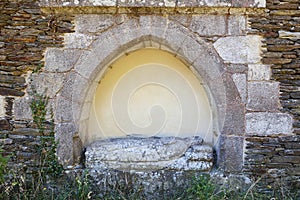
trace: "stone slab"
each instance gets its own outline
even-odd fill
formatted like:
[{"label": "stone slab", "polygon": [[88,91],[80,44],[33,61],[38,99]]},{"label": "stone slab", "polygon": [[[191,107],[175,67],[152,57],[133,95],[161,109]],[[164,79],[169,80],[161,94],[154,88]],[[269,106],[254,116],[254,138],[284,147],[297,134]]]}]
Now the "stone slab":
[{"label": "stone slab", "polygon": [[55,126],[55,138],[58,143],[57,151],[58,155],[57,155],[59,160],[64,166],[71,165],[74,163],[73,160],[73,137],[76,133],[76,128],[74,124],[72,123],[60,123]]},{"label": "stone slab", "polygon": [[31,98],[27,96],[20,98],[15,99],[13,106],[13,110],[15,118],[15,120],[28,120],[32,119],[32,114],[30,106]]},{"label": "stone slab", "polygon": [[247,79],[246,74],[243,74],[237,73],[232,75],[232,78],[237,88],[240,95],[241,99],[243,103],[246,103],[247,97]]},{"label": "stone slab", "polygon": [[292,132],[292,124],[293,120],[291,116],[287,114],[283,113],[272,113],[262,112],[258,112],[256,113],[247,113],[246,116],[246,134],[250,134],[251,135],[255,134],[260,135],[265,135],[284,134],[291,134]]},{"label": "stone slab", "polygon": [[64,40],[65,48],[69,48],[84,49],[88,48],[93,41],[94,37],[91,35],[76,33],[68,33],[64,35]]},{"label": "stone slab", "polygon": [[0,118],[1,118],[5,117],[6,113],[6,108],[5,110],[6,104],[5,97],[4,96],[0,96]]},{"label": "stone slab", "polygon": [[81,50],[69,49],[49,48],[47,48],[45,55],[45,70],[48,72],[66,72],[70,70],[74,67],[74,65],[81,54]]},{"label": "stone slab", "polygon": [[224,61],[228,63],[236,63],[234,64],[242,63],[246,64],[251,63],[256,63],[260,62],[261,56],[260,57],[261,51],[261,40],[262,40],[261,36],[255,35],[248,35],[246,36],[238,36],[224,37],[217,40],[214,44],[214,46],[217,51]]},{"label": "stone slab", "polygon": [[293,40],[299,40],[300,38],[300,32],[292,32],[281,30],[279,32],[278,30],[279,36],[279,38],[283,38]]},{"label": "stone slab", "polygon": [[247,110],[256,111],[273,111],[278,110],[280,105],[279,98],[279,83],[277,82],[256,81],[255,81],[248,83],[248,96],[247,107],[246,105]]},{"label": "stone slab", "polygon": [[56,93],[62,88],[64,79],[64,74],[60,73],[46,73],[42,72],[40,73],[36,73],[32,74],[30,78],[32,81],[29,88],[27,89],[29,93],[35,91],[39,94],[43,94],[50,98],[51,98],[55,97]]},{"label": "stone slab", "polygon": [[218,148],[216,149],[218,157],[217,162],[218,167],[219,167],[227,172],[238,172],[242,170],[243,164],[243,158],[244,140],[243,136],[220,136],[219,139],[218,143]]},{"label": "stone slab", "polygon": [[125,138],[117,138],[97,141],[87,146],[85,154],[86,158],[86,165],[88,169],[103,170],[111,169],[127,171],[133,170],[136,171],[148,171],[164,169],[165,170],[186,170],[209,171],[211,170],[213,163],[213,154],[212,147],[203,144],[203,140],[198,137],[185,138],[167,137],[154,137],[146,138],[130,136]]},{"label": "stone slab", "polygon": [[226,16],[212,15],[203,15],[199,16],[195,15],[197,16],[193,16],[190,27],[192,31],[194,31],[198,33],[199,35],[204,36],[224,35],[226,34]]},{"label": "stone slab", "polygon": [[271,70],[270,66],[266,65],[258,64],[249,64],[248,67],[248,80],[270,80],[271,74]]},{"label": "stone slab", "polygon": [[228,22],[228,35],[244,35],[246,30],[247,23],[246,16],[240,15],[229,15]]},{"label": "stone slab", "polygon": [[75,18],[75,31],[78,33],[82,33],[91,34],[100,33],[105,30],[112,26],[115,22],[116,17],[112,15],[108,14],[97,15],[95,14],[91,14],[87,15],[77,15]]}]

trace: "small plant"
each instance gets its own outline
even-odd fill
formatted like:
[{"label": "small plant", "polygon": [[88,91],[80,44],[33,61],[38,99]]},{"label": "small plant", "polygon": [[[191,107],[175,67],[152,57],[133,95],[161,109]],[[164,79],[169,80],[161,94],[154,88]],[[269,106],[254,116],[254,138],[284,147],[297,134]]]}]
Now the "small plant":
[{"label": "small plant", "polygon": [[33,122],[36,124],[40,134],[41,143],[38,147],[38,152],[40,156],[40,164],[42,176],[45,175],[51,175],[55,177],[60,176],[63,171],[63,167],[59,163],[56,155],[56,151],[58,143],[55,139],[54,124],[54,120],[52,108],[50,111],[51,117],[50,125],[50,129],[48,133],[45,132],[45,128],[47,111],[48,97],[44,95],[38,93],[34,91],[33,95],[33,99],[30,105],[32,112],[33,118]]},{"label": "small plant", "polygon": [[35,67],[32,72],[33,73],[39,73],[43,67],[43,64],[40,64],[36,66]]},{"label": "small plant", "polygon": [[187,198],[190,199],[197,199],[202,200],[206,199],[215,200],[227,199],[228,198],[226,189],[222,189],[212,182],[212,181],[209,174],[201,174],[200,176],[193,179],[191,184],[190,188],[187,189]]},{"label": "small plant", "polygon": [[1,147],[0,150],[0,183],[1,185],[4,181],[4,175],[6,174],[6,170],[7,166],[8,158],[3,156],[2,153],[3,151]]}]

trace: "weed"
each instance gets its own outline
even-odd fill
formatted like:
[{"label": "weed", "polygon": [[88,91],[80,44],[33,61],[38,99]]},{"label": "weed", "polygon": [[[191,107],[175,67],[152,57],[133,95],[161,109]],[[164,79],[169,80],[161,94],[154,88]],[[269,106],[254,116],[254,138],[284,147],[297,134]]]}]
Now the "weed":
[{"label": "weed", "polygon": [[44,95],[38,93],[34,91],[32,95],[33,99],[30,105],[32,111],[33,121],[36,124],[40,134],[41,143],[38,147],[38,152],[40,156],[40,172],[42,173],[42,177],[45,173],[47,175],[51,175],[55,177],[60,176],[63,171],[63,167],[59,164],[58,159],[56,155],[56,151],[58,143],[55,139],[54,124],[54,120],[52,108],[50,111],[51,116],[50,127],[50,132],[46,134],[45,131],[46,116],[48,111],[47,108],[48,101],[48,97]]},{"label": "weed", "polygon": [[4,176],[6,173],[5,174],[7,166],[8,158],[3,156],[2,153],[3,151],[1,147],[0,149],[0,184],[2,184],[4,180]]}]

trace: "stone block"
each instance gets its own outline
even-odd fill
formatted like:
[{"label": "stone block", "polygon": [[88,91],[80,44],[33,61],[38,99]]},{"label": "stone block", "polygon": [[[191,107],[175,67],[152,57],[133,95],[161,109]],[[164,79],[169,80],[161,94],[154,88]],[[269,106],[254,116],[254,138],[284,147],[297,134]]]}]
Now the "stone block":
[{"label": "stone block", "polygon": [[154,16],[152,17],[151,28],[151,36],[156,37],[161,39],[165,38],[166,32],[167,27],[168,29],[168,19],[164,17],[160,16]]},{"label": "stone block", "polygon": [[84,49],[88,48],[93,41],[95,37],[95,36],[85,34],[75,33],[66,33],[64,36],[64,42],[65,48],[69,48]]},{"label": "stone block", "polygon": [[176,23],[177,22],[170,21],[168,24],[167,31],[166,29],[166,34],[165,38],[167,42],[169,47],[175,52],[179,49],[189,34],[189,30],[183,26]]},{"label": "stone block", "polygon": [[240,95],[241,99],[243,103],[246,103],[247,97],[247,81],[246,74],[241,74],[237,73],[232,75],[232,78],[237,88]]},{"label": "stone block", "polygon": [[236,63],[246,63],[244,64],[253,63],[257,63],[259,62],[261,58],[260,53],[261,55],[261,36],[255,35],[247,35],[249,36],[224,37],[219,39],[214,43],[214,47],[225,62],[238,64]]},{"label": "stone block", "polygon": [[4,96],[0,96],[0,118],[1,118],[5,117],[6,113],[6,108],[5,110],[6,104],[5,97]]},{"label": "stone block", "polygon": [[218,167],[224,170],[224,171],[233,173],[234,172],[239,172],[242,170],[243,164],[243,157],[244,143],[244,139],[243,137],[235,136],[220,136],[219,139],[216,150],[218,158],[217,163]]},{"label": "stone block", "polygon": [[270,66],[266,65],[258,64],[249,64],[248,67],[248,80],[270,80],[271,74],[271,70]]},{"label": "stone block", "polygon": [[66,72],[70,70],[74,67],[74,65],[78,59],[82,52],[79,50],[69,49],[49,48],[46,50],[45,57],[45,70],[48,72]]},{"label": "stone block", "polygon": [[20,98],[15,99],[13,106],[13,111],[15,119],[16,120],[31,120],[32,118],[32,114],[30,106],[31,98],[28,96],[24,96],[26,97]]},{"label": "stone block", "polygon": [[94,70],[98,67],[101,62],[98,57],[95,53],[94,51],[90,51],[86,50],[87,51],[83,51],[74,68],[75,71],[82,76],[86,78],[88,78],[92,75],[94,74]]},{"label": "stone block", "polygon": [[246,26],[247,24],[246,17],[242,15],[229,15],[228,22],[228,35],[241,35],[245,34]]},{"label": "stone block", "polygon": [[211,15],[203,15],[197,16],[193,16],[190,27],[192,31],[194,31],[198,33],[199,35],[204,36],[212,36],[217,35],[215,36],[225,35],[226,33],[226,20],[225,16]]},{"label": "stone block", "polygon": [[98,15],[94,14],[91,14],[87,15],[77,15],[75,18],[75,31],[79,33],[87,33],[89,34],[100,33],[105,30],[112,26],[115,22],[115,17],[112,15],[106,14]]},{"label": "stone block", "polygon": [[89,84],[88,80],[78,74],[74,72],[72,72],[67,75],[63,84],[63,88],[60,90],[59,95],[62,96],[70,101],[80,103],[80,104],[84,102],[87,89],[89,88]]},{"label": "stone block", "polygon": [[55,109],[55,116],[54,116],[57,122],[66,122],[77,121],[79,120],[81,116],[80,115],[82,107],[82,104],[78,103],[79,102],[72,101],[68,99],[61,96],[57,98],[57,100],[55,106],[53,106]]},{"label": "stone block", "polygon": [[284,134],[291,134],[292,132],[292,124],[293,120],[291,116],[287,114],[283,113],[272,113],[262,112],[259,112],[255,113],[247,113],[246,116],[246,134],[253,135],[253,134],[260,135],[265,135]]},{"label": "stone block", "polygon": [[64,74],[60,73],[46,73],[42,72],[40,73],[33,73],[30,78],[32,81],[29,87],[28,86],[28,91],[29,93],[33,92],[33,90],[37,92],[39,94],[43,94],[50,98],[53,98],[60,89],[62,88],[64,80]]},{"label": "stone block", "polygon": [[206,49],[202,48],[199,48],[199,43],[202,41],[198,41],[193,38],[189,36],[185,38],[183,44],[180,45],[180,49],[177,52],[177,53],[184,58],[182,59],[188,61],[189,64],[194,62],[197,59],[207,53]]},{"label": "stone block", "polygon": [[226,109],[225,120],[222,127],[222,134],[225,135],[233,135],[240,136],[244,135],[245,129],[245,106],[242,104],[230,104],[232,105],[227,105]]},{"label": "stone block", "polygon": [[237,7],[257,7],[262,8],[266,7],[266,0],[241,0],[243,1],[239,0],[232,0],[232,6]]},{"label": "stone block", "polygon": [[[222,75],[222,79],[226,93],[226,104],[238,104],[242,103],[241,95],[236,85],[238,83],[235,83],[233,79],[231,74],[229,73],[223,73]],[[243,86],[239,86],[240,88],[244,90]],[[236,81],[238,82],[237,79]],[[241,92],[243,92],[242,90]]]},{"label": "stone block", "polygon": [[128,52],[128,48],[132,47],[133,46],[142,41],[141,27],[140,26],[138,20],[134,19],[132,19],[123,23],[108,31],[106,36],[110,42],[107,47],[110,49],[108,50],[114,50],[118,49],[124,53],[124,52]]},{"label": "stone block", "polygon": [[260,81],[262,82],[249,82],[248,85],[248,93],[247,110],[256,111],[273,111],[278,110],[279,106],[280,106],[279,99],[279,83],[277,82],[264,82]]},{"label": "stone block", "polygon": [[247,65],[245,64],[227,64],[226,67],[226,71],[228,71],[230,73],[243,73],[247,71]]},{"label": "stone block", "polygon": [[56,135],[55,136],[56,141],[58,141],[57,154],[59,162],[65,166],[74,164],[73,149],[73,138],[77,131],[75,125],[72,123],[60,123],[55,126],[55,131]]},{"label": "stone block", "polygon": [[145,36],[150,35],[151,29],[152,20],[152,16],[150,15],[142,15],[141,17],[140,15],[139,21],[139,25],[141,30],[141,34]]},{"label": "stone block", "polygon": [[292,32],[281,30],[279,32],[278,30],[279,36],[279,38],[281,38],[293,40],[299,40],[300,38],[300,32]]},{"label": "stone block", "polygon": [[132,0],[121,0],[119,1],[118,2],[118,6],[123,7],[175,7],[176,3],[176,1],[174,0],[160,0],[150,1]]},{"label": "stone block", "polygon": [[50,0],[40,0],[39,3],[40,6],[47,7],[62,7],[79,6],[100,6],[107,7],[116,6],[117,4],[117,0],[91,0],[87,1],[73,0],[64,1]]}]

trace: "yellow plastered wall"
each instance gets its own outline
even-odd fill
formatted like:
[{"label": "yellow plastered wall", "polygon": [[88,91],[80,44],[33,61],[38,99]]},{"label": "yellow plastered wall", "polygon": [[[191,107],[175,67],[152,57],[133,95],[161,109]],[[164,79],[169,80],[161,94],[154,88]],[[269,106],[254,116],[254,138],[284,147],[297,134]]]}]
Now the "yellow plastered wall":
[{"label": "yellow plastered wall", "polygon": [[91,108],[88,126],[88,133],[84,136],[85,143],[89,143],[98,139],[122,137],[130,135],[146,137],[155,136],[161,137],[170,136],[182,137],[197,136],[204,138],[206,142],[213,143],[212,124],[212,113],[207,95],[201,82],[183,62],[170,53],[157,49],[145,48],[121,57],[108,68],[103,76],[96,91]]}]

